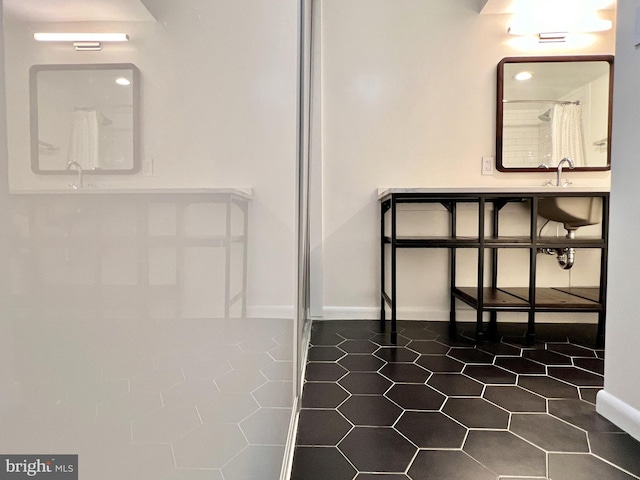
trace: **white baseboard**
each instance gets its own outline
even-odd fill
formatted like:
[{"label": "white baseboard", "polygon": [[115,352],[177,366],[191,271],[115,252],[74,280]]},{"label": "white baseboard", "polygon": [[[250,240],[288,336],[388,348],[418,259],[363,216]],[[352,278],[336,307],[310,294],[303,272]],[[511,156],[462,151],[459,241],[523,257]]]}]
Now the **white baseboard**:
[{"label": "white baseboard", "polygon": [[603,416],[636,439],[640,441],[640,410],[636,409],[604,390],[600,390],[597,395],[596,400],[596,411]]},{"label": "white baseboard", "polygon": [[[325,306],[322,310],[324,315],[320,317],[314,316],[313,318],[319,320],[378,320],[380,316],[380,307],[363,307]],[[449,321],[449,311],[441,308],[417,307],[400,307],[397,312],[398,320]],[[294,318],[294,306],[280,305],[255,305],[247,307],[248,318]],[[546,313],[537,315],[537,322],[542,323],[597,323],[597,313]],[[465,305],[459,305],[457,309],[457,320],[461,322],[474,322],[476,318],[476,311]],[[527,313],[501,312],[498,316],[498,322],[514,322],[519,323],[527,321]],[[387,319],[391,318],[387,309]]]},{"label": "white baseboard", "polygon": [[[327,306],[323,308],[324,315],[320,319],[327,320],[376,320],[380,318],[380,309],[369,307],[345,307]],[[449,321],[449,310],[421,307],[416,308],[398,308],[397,314],[398,320]],[[597,323],[597,315],[590,313],[578,313],[564,314],[547,313],[538,315],[537,322],[542,323],[550,322],[565,323]],[[457,311],[457,320],[461,322],[476,322],[476,311],[469,307],[458,306]],[[527,322],[527,313],[503,312],[498,315],[499,322]],[[391,318],[387,310],[387,319]]]}]

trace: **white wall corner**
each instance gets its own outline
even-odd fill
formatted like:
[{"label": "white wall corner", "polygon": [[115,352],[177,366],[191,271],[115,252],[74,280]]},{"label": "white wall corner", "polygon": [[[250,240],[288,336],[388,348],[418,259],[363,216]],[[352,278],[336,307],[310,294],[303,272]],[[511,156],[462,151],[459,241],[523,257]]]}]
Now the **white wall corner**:
[{"label": "white wall corner", "polygon": [[605,390],[600,390],[597,395],[596,400],[596,411],[601,415],[632,436],[636,439],[640,441],[640,411],[632,407]]}]

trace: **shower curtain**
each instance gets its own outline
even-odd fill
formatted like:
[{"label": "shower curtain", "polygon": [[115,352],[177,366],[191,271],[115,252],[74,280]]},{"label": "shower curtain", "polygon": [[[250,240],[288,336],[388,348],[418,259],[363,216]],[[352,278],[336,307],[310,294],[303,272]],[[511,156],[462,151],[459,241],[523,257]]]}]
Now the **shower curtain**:
[{"label": "shower curtain", "polygon": [[91,170],[99,166],[99,132],[98,115],[96,110],[83,110],[79,109],[72,112],[72,124],[69,151],[69,161],[76,161],[85,170]]},{"label": "shower curtain", "polygon": [[573,161],[575,166],[585,166],[584,149],[584,138],[582,120],[582,105],[576,104],[558,104],[553,107],[553,112],[551,128],[552,153],[551,160],[551,165],[556,166],[564,158],[568,157]]}]

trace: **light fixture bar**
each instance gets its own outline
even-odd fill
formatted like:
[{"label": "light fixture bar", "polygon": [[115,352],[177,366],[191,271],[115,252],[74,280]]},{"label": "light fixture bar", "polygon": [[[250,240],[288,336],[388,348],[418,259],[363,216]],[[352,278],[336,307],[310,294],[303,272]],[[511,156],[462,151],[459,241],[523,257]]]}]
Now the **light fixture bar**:
[{"label": "light fixture bar", "polygon": [[538,34],[539,42],[540,43],[566,42],[567,32],[542,32]]},{"label": "light fixture bar", "polygon": [[129,39],[128,35],[124,33],[68,33],[64,32],[60,33],[54,33],[41,32],[37,33],[34,33],[34,39],[38,41],[61,42],[121,42],[128,41]]},{"label": "light fixture bar", "polygon": [[99,42],[73,42],[76,51],[100,51],[101,49],[101,43]]}]

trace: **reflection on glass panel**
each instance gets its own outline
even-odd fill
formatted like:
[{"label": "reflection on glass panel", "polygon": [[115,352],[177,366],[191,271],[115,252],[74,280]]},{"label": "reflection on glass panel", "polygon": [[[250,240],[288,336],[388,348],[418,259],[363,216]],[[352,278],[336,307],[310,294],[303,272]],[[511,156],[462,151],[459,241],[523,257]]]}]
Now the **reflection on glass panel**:
[{"label": "reflection on glass panel", "polygon": [[68,65],[35,65],[30,68],[31,106],[31,151],[33,171],[37,173],[58,173],[67,171],[71,161],[88,173],[135,173],[139,164],[138,132],[139,112],[139,72],[133,64],[72,64]]},{"label": "reflection on glass panel", "polygon": [[[71,44],[33,41],[33,21],[24,20],[24,6],[34,5],[31,15],[45,15],[40,2],[18,0],[3,3],[8,152],[10,194],[2,198],[6,220],[0,236],[0,248],[7,267],[2,294],[4,311],[0,325],[0,452],[25,454],[78,453],[81,479],[101,480],[280,479],[294,404],[294,351],[297,71],[297,5],[289,3],[154,0],[94,3],[116,9],[134,5],[146,9],[151,20],[133,21],[129,11],[108,23],[111,29],[128,33],[130,41],[123,44],[103,44],[101,52],[76,52]],[[128,88],[116,85],[107,98],[89,98],[65,70],[41,69],[43,84],[38,84],[37,116],[54,122],[37,124],[37,167],[32,169],[30,69],[33,65],[75,65],[89,83],[102,80],[92,76],[95,65],[137,65],[145,85],[140,90],[140,170],[133,174],[131,149],[137,116],[130,117],[131,98],[115,98]],[[63,174],[71,156],[86,172],[104,172],[81,180]],[[37,26],[59,31],[78,25],[59,20],[52,24],[40,17]],[[72,99],[48,84],[53,75],[79,96]],[[83,143],[97,125],[99,155],[91,157],[96,141]],[[105,24],[86,18],[83,28],[98,31]]]}]

